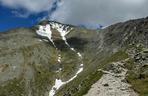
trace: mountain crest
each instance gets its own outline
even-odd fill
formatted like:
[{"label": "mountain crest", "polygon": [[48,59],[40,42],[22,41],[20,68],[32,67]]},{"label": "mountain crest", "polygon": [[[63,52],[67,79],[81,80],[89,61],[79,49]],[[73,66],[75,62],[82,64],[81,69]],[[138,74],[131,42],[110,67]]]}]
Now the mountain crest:
[{"label": "mountain crest", "polygon": [[36,33],[41,36],[46,37],[53,43],[54,40],[57,39],[61,39],[65,41],[66,40],[65,36],[74,28],[68,25],[63,24],[53,21],[45,21],[41,23],[38,25],[38,31],[37,29]]}]

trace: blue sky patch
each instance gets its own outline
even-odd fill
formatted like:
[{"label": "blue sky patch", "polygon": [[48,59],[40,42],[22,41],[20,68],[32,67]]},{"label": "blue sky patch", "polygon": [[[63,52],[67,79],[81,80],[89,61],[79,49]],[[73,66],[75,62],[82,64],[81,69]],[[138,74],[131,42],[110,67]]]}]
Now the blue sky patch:
[{"label": "blue sky patch", "polygon": [[39,20],[43,18],[43,17],[48,15],[48,13],[46,12],[42,12],[37,14],[29,15],[28,17],[24,17],[24,18],[16,16],[13,12],[15,12],[15,11],[23,14],[25,11],[25,10],[18,9],[20,10],[18,10],[10,9],[6,7],[0,6],[0,32],[8,31],[8,30],[20,27],[31,27],[36,24],[37,24]]}]

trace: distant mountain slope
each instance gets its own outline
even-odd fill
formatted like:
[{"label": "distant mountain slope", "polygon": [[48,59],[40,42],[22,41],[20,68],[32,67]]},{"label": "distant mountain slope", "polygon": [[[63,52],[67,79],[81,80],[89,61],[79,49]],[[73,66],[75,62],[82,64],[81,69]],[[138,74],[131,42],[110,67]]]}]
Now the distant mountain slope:
[{"label": "distant mountain slope", "polygon": [[[96,84],[96,82],[104,77],[104,72],[108,72],[112,71],[116,75],[121,74],[120,69],[127,69],[127,71],[124,75],[124,79],[120,82],[133,86],[129,89],[134,91],[137,95],[144,96],[148,96],[148,82],[147,84],[148,74],[147,70],[148,66],[148,18],[141,18],[143,19],[132,20],[125,22],[112,25],[107,28],[99,30],[90,30],[70,25],[67,25],[52,21],[44,21],[34,27],[30,29],[21,28],[9,31],[11,32],[0,33],[0,96],[49,96],[53,96],[55,93],[55,96],[82,96],[87,93],[93,84]],[[104,86],[111,88],[114,87],[107,82]],[[124,65],[115,68],[114,64],[119,64],[119,62]],[[122,89],[119,88],[119,92],[123,92],[123,95],[125,95]]]}]

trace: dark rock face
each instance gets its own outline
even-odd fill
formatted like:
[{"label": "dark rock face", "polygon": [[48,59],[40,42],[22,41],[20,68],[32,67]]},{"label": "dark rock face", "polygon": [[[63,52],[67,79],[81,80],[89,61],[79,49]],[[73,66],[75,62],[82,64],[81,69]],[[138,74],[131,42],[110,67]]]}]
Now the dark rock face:
[{"label": "dark rock face", "polygon": [[[65,44],[58,32],[56,30],[52,29],[54,31],[53,38],[55,44],[60,51],[62,55],[62,62],[60,65],[57,61],[57,57],[58,53],[56,47],[55,49],[51,42],[48,42],[48,38],[38,36],[36,33],[36,28],[30,29],[24,29],[22,28],[14,30],[4,33],[0,33],[0,96],[48,96],[48,92],[54,84],[54,80],[58,77],[62,78],[62,80],[66,80],[73,76],[78,68],[79,60],[75,54],[69,50],[69,49]],[[111,68],[111,62],[117,61],[128,58],[133,62],[128,62],[126,67],[130,68],[130,73],[135,72],[136,76],[144,79],[148,78],[147,74],[148,56],[148,51],[147,53],[148,45],[148,18],[142,18],[144,19],[133,20],[109,26],[108,28],[100,30],[88,30],[72,26],[73,30],[66,36],[68,43],[77,50],[82,53],[83,57],[84,65],[84,71],[74,80],[62,88],[57,92],[57,96],[81,96],[86,93],[90,86],[97,81],[100,77],[102,73],[97,72],[98,68],[106,69]],[[62,72],[56,73],[59,68],[63,68]],[[50,23],[46,21],[40,24],[45,24]],[[132,83],[132,79],[131,78],[127,80]],[[136,85],[134,87],[139,91]],[[129,76],[135,78],[135,77]]]}]

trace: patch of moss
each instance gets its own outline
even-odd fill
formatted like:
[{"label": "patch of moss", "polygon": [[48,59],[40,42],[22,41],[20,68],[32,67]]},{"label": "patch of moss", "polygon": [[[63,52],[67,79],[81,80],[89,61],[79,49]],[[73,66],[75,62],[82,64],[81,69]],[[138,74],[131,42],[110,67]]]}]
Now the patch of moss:
[{"label": "patch of moss", "polygon": [[102,61],[100,62],[101,66],[100,64],[99,67],[101,69],[106,69],[110,63],[111,65],[112,62],[116,62],[127,59],[129,57],[127,53],[124,51],[121,50],[117,52],[106,58]]},{"label": "patch of moss", "polygon": [[134,64],[134,59],[132,59],[130,58],[127,62],[126,60],[125,66],[128,70],[132,70],[133,69],[135,65]]},{"label": "patch of moss", "polygon": [[92,84],[93,84],[98,80],[101,78],[102,74],[102,72],[94,71],[94,72],[88,75],[89,74],[81,74],[75,79],[61,88],[56,95],[57,96],[82,96],[87,93],[89,89],[90,89]]},{"label": "patch of moss", "polygon": [[0,88],[0,96],[26,96],[25,87],[25,82],[21,79],[15,79],[7,81],[5,85],[1,85]]},{"label": "patch of moss", "polygon": [[103,73],[97,71],[93,73],[87,76],[88,77],[84,79],[81,83],[82,87],[81,85],[82,88],[77,92],[76,93],[74,96],[82,96],[88,92],[88,91],[95,82],[100,79],[103,74]]},{"label": "patch of moss", "polygon": [[[106,66],[112,62],[115,62],[126,59],[127,57],[128,59],[128,53],[127,55],[124,51],[120,51],[116,53],[111,55],[112,56],[107,57],[103,60],[101,62],[97,62],[97,60],[95,63],[87,64],[90,59],[87,60],[87,58],[83,61],[85,61],[84,63],[86,67],[85,68],[83,72],[75,79],[61,88],[56,95],[59,96],[82,96],[88,92],[88,91],[91,87],[91,85],[98,81],[101,77],[103,73],[101,72],[96,71],[99,69],[104,69],[102,68],[108,67]],[[101,63],[99,64],[96,63]]]},{"label": "patch of moss", "polygon": [[127,81],[131,84],[133,89],[137,92],[138,92],[140,96],[148,96],[148,78],[145,78],[141,79],[140,80],[139,75],[135,74],[134,72],[130,72],[128,73],[129,75],[127,77]]},{"label": "patch of moss", "polygon": [[81,62],[78,57],[76,53],[71,51],[67,51],[66,53],[64,52],[65,53],[62,52],[61,56],[62,54],[62,62],[61,67],[62,65],[62,71],[60,72],[60,76],[61,78],[66,80],[72,77],[78,69],[79,66]]},{"label": "patch of moss", "polygon": [[123,60],[127,58],[128,58],[128,54],[124,51],[121,50],[117,52],[110,56],[106,61],[109,62],[115,62]]},{"label": "patch of moss", "polygon": [[[127,74],[129,75],[126,77],[126,80],[132,85],[132,89],[133,89],[141,96],[148,96],[148,77],[143,75],[143,72],[147,70],[146,67],[141,66],[145,64],[141,64],[134,61],[136,60],[132,59],[130,59],[126,62],[125,67],[129,70]],[[137,52],[135,53],[140,53],[144,51],[144,47],[143,46],[139,44],[140,45],[132,45],[128,48],[131,50],[135,50]]]},{"label": "patch of moss", "polygon": [[42,66],[36,66],[35,69],[35,75],[33,83],[32,81],[33,89],[33,94],[37,96],[44,96],[45,92],[47,92],[48,88],[52,86],[50,85],[53,85],[54,78],[53,77],[54,73],[53,73],[48,70],[49,69]]},{"label": "patch of moss", "polygon": [[133,89],[137,92],[138,92],[140,96],[148,96],[148,77],[142,75],[142,73],[144,69],[142,67],[137,70],[134,69],[135,63],[134,65],[134,61],[133,63],[131,62],[126,64],[130,64],[129,65],[130,67],[131,65],[130,66],[131,63],[132,64],[132,67],[131,67],[130,68],[127,74],[129,75],[126,77],[126,80],[131,84]]}]

